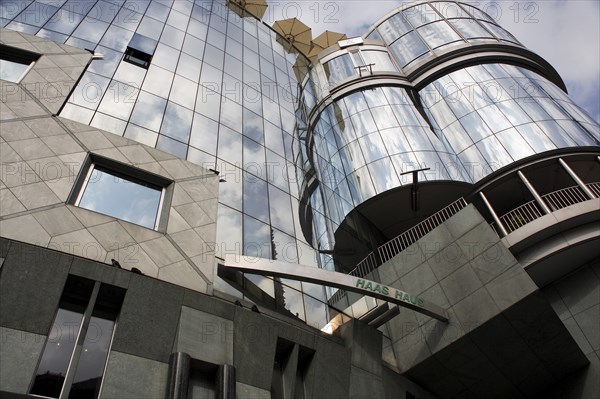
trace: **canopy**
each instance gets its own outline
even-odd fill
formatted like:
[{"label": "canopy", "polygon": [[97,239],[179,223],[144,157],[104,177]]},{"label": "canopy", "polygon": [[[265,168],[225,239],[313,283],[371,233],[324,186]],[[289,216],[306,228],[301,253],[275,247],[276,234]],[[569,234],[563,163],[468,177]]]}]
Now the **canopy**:
[{"label": "canopy", "polygon": [[312,33],[311,29],[306,25],[296,18],[287,19],[276,21],[272,26],[274,30],[282,36],[277,38],[277,41],[283,45],[288,51],[292,51],[292,47],[306,55],[309,53],[311,45]]}]

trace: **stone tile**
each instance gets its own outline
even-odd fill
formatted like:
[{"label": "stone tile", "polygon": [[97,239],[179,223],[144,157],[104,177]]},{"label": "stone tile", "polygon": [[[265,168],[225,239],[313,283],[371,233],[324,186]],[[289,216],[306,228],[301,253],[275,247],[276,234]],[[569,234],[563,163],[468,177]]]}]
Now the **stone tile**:
[{"label": "stone tile", "polygon": [[37,138],[28,139],[17,141],[10,143],[11,146],[18,155],[24,160],[29,160],[49,157],[55,155],[45,143],[41,139]]},{"label": "stone tile", "polygon": [[136,167],[143,170],[159,175],[172,180],[172,176],[159,164],[155,161],[154,161],[150,163],[141,164],[137,164]]},{"label": "stone tile", "polygon": [[[127,293],[124,300],[119,318],[119,326],[115,331],[113,343],[113,350],[160,361],[168,362],[169,357],[174,350],[176,340],[178,323],[185,289],[150,277],[132,274]],[[141,335],[145,339],[140,339]]]},{"label": "stone tile", "polygon": [[79,61],[75,58],[70,55],[64,54],[54,55],[56,54],[47,55],[47,57],[55,64],[59,67],[68,67],[79,66],[81,65]]},{"label": "stone tile", "polygon": [[127,158],[120,152],[115,148],[107,148],[103,149],[99,149],[94,151],[94,153],[126,164],[131,164]]},{"label": "stone tile", "polygon": [[16,161],[18,162],[0,163],[0,180],[8,187],[15,187],[38,182],[42,180],[27,163],[23,161]]},{"label": "stone tile", "polygon": [[211,250],[203,241],[200,237],[194,230],[190,229],[190,230],[183,231],[170,235],[174,241],[184,252],[188,257],[193,257],[204,253]]},{"label": "stone tile", "polygon": [[0,103],[0,120],[6,121],[10,120],[17,119],[17,116],[4,102]]},{"label": "stone tile", "polygon": [[136,144],[136,142],[132,140],[126,138],[122,136],[121,135],[106,131],[101,131],[104,136],[116,147],[122,147],[134,145]]},{"label": "stone tile", "polygon": [[178,183],[189,196],[196,202],[200,202],[205,200],[214,198],[215,197],[206,187],[203,182],[199,180],[183,181]]},{"label": "stone tile", "polygon": [[271,392],[267,390],[258,388],[256,387],[239,382],[236,382],[236,393],[239,398],[258,399],[271,399]]},{"label": "stone tile", "polygon": [[399,277],[403,276],[425,262],[425,258],[418,245],[417,244],[413,244],[387,262],[394,270],[394,274]]},{"label": "stone tile", "polygon": [[103,247],[107,251],[113,251],[124,247],[128,247],[132,245],[136,245],[135,241],[117,221],[111,221],[111,222],[94,226],[87,229]]},{"label": "stone tile", "polygon": [[176,346],[176,350],[188,353],[191,357],[211,363],[218,364],[233,364],[233,322],[229,320],[207,313],[184,306],[182,305]]},{"label": "stone tile", "polygon": [[46,184],[41,182],[14,187],[12,189],[13,193],[26,208],[30,210],[54,204],[57,204],[62,202]]},{"label": "stone tile", "polygon": [[75,135],[83,144],[88,150],[96,150],[110,148],[114,147],[112,143],[107,139],[97,130],[93,130],[91,131],[76,132]]},{"label": "stone tile", "polygon": [[44,142],[55,154],[60,155],[74,153],[82,151],[81,147],[71,136],[67,134],[57,135],[49,136],[42,138]]},{"label": "stone tile", "polygon": [[487,290],[492,296],[498,307],[502,310],[506,309],[537,290],[537,286],[521,266],[517,264],[487,284],[486,285]]},{"label": "stone tile", "polygon": [[42,55],[36,62],[35,69],[48,68],[52,68],[57,66],[56,64],[49,59],[47,55]]},{"label": "stone tile", "polygon": [[153,162],[155,162],[151,155],[146,151],[142,145],[131,145],[123,147],[118,147],[119,151],[133,164],[143,164]]},{"label": "stone tile", "polygon": [[47,80],[35,70],[37,68],[33,68],[35,69],[30,70],[20,83],[26,86],[26,87],[30,87],[30,85],[42,84],[43,85],[47,83]]},{"label": "stone tile", "polygon": [[63,125],[70,131],[74,133],[79,133],[87,131],[94,131],[98,130],[91,126],[69,119],[61,117],[55,117],[56,121],[61,123]]},{"label": "stone tile", "polygon": [[453,238],[457,239],[465,234],[485,221],[485,220],[474,206],[473,204],[468,204],[466,207],[451,217],[444,223]]},{"label": "stone tile", "polygon": [[542,291],[544,296],[548,301],[561,320],[565,319],[572,316],[563,301],[559,294],[554,285],[550,285],[543,288]]},{"label": "stone tile", "polygon": [[37,212],[32,214],[34,217],[51,236],[55,236],[82,229],[84,227],[67,208],[64,206]]},{"label": "stone tile", "polygon": [[499,241],[499,238],[489,225],[485,222],[483,222],[456,240],[459,245],[460,245],[468,259],[472,259],[476,257],[494,244]]},{"label": "stone tile", "polygon": [[431,268],[434,274],[440,281],[464,265],[468,263],[468,260],[463,250],[457,242],[453,242],[436,254],[428,258],[427,262]]},{"label": "stone tile", "polygon": [[438,282],[436,278],[431,269],[427,263],[424,263],[405,275],[400,279],[407,292],[413,295],[418,295]]},{"label": "stone tile", "polygon": [[51,117],[45,118],[39,118],[25,121],[25,124],[39,137],[43,137],[64,134],[65,130],[56,122],[55,118]]},{"label": "stone tile", "polygon": [[195,203],[188,204],[182,205],[175,207],[176,210],[191,227],[198,227],[215,222],[204,211],[200,206]]},{"label": "stone tile", "polygon": [[159,238],[164,236],[163,234],[154,230],[150,229],[131,223],[120,220],[117,222],[119,222],[123,228],[127,231],[129,235],[133,237],[135,241],[139,243],[147,241],[153,239]]},{"label": "stone tile", "polygon": [[177,233],[178,232],[191,229],[191,227],[175,209],[171,207],[169,214],[167,232],[169,234]]},{"label": "stone tile", "polygon": [[2,237],[30,243],[44,247],[49,243],[50,237],[38,222],[30,215],[25,215],[0,221],[0,233]]},{"label": "stone tile", "polygon": [[416,329],[410,334],[406,336],[402,339],[393,343],[394,352],[396,355],[397,364],[400,372],[404,372],[410,369],[414,366],[432,355],[426,343],[426,341],[421,329]]},{"label": "stone tile", "polygon": [[7,142],[2,142],[0,145],[0,162],[2,162],[2,164],[21,161],[22,159]]},{"label": "stone tile", "polygon": [[216,221],[217,215],[218,204],[218,200],[217,197],[213,197],[215,198],[212,198],[196,202],[204,211],[211,220]]},{"label": "stone tile", "polygon": [[500,311],[493,298],[484,287],[481,288],[452,307],[461,325],[467,330],[471,330],[477,327],[499,313]]},{"label": "stone tile", "polygon": [[0,124],[0,135],[6,142],[10,142],[18,140],[29,139],[37,137],[26,124],[21,121],[15,121],[13,122],[6,122]]},{"label": "stone tile", "polygon": [[447,323],[436,320],[431,318],[421,327],[429,349],[434,354],[438,352],[452,343],[463,337],[465,333],[453,310],[451,308],[448,312],[449,322]]},{"label": "stone tile", "polygon": [[557,290],[570,312],[574,315],[594,305],[600,303],[600,281],[598,277],[588,266],[570,275],[555,284]]},{"label": "stone tile", "polygon": [[167,172],[177,180],[187,178],[195,176],[190,169],[186,167],[185,162],[181,160],[177,159],[170,159],[172,160],[167,160],[159,162],[162,167],[167,170]]},{"label": "stone tile", "polygon": [[[0,39],[3,43],[8,44],[26,43],[27,41],[20,33],[8,29],[2,28],[0,35]],[[15,46],[18,47],[20,46]]]},{"label": "stone tile", "polygon": [[36,72],[48,82],[63,82],[72,80],[68,75],[63,72],[61,68],[58,67],[54,68],[49,68],[37,69]]},{"label": "stone tile", "polygon": [[4,216],[9,215],[20,212],[25,211],[25,208],[19,201],[12,193],[9,189],[0,189],[0,216]]},{"label": "stone tile", "polygon": [[198,274],[194,268],[190,266],[188,262],[184,260],[167,266],[161,267],[158,272],[158,277],[159,279],[203,293],[207,293],[207,282]]},{"label": "stone tile", "polygon": [[148,399],[156,399],[163,398],[167,388],[168,364],[116,351],[111,351],[108,360],[107,369],[103,381],[102,398],[137,399],[143,398]]},{"label": "stone tile", "polygon": [[147,150],[153,158],[157,161],[163,161],[167,160],[174,159],[177,157],[164,151],[158,150],[154,148],[148,147]]},{"label": "stone tile", "polygon": [[[46,336],[8,328],[0,327],[0,335],[2,339],[0,347],[0,356],[5,367],[0,367],[0,385],[5,392],[13,392],[24,393],[28,392],[30,379],[36,371],[38,360],[41,354],[46,340]],[[10,365],[18,365],[18,367],[10,367]]]},{"label": "stone tile", "polygon": [[37,102],[28,99],[23,101],[18,101],[6,103],[9,109],[18,117],[27,117],[42,116],[50,114],[46,109],[43,109]]},{"label": "stone tile", "polygon": [[36,49],[41,53],[62,53],[64,52],[61,47],[57,44],[51,41],[41,41],[34,44],[33,44]]},{"label": "stone tile", "polygon": [[150,257],[158,267],[166,266],[184,259],[177,249],[176,249],[166,237],[161,237],[159,238],[144,242],[140,244],[142,248]]},{"label": "stone tile", "polygon": [[450,234],[448,230],[444,225],[440,225],[431,231],[418,241],[417,242],[420,248],[426,259],[436,255],[454,241],[454,239]]},{"label": "stone tile", "polygon": [[570,317],[562,321],[565,326],[575,341],[584,354],[588,354],[593,352],[592,346],[577,323],[573,317]]},{"label": "stone tile", "polygon": [[60,200],[62,202],[66,202],[72,188],[74,184],[74,180],[72,176],[71,176],[53,180],[49,180],[45,182],[45,183]]},{"label": "stone tile", "polygon": [[593,350],[596,351],[600,350],[600,305],[598,304],[575,315],[574,317],[577,323],[590,344]]},{"label": "stone tile", "polygon": [[470,261],[474,271],[483,283],[487,283],[513,266],[518,262],[502,242],[498,242],[489,246],[487,249]]},{"label": "stone tile", "polygon": [[199,271],[205,276],[208,281],[214,281],[215,271],[216,267],[216,263],[214,253],[208,252],[201,255],[197,256],[191,258],[191,260]]},{"label": "stone tile", "polygon": [[39,177],[41,181],[55,181],[65,177],[72,177],[73,184],[75,180],[74,176],[80,170],[76,166],[71,164],[67,165],[60,159],[53,155],[52,157],[30,160],[26,162],[30,167]]},{"label": "stone tile", "polygon": [[453,305],[483,286],[483,285],[468,263],[467,263],[443,280],[440,283],[451,305]]},{"label": "stone tile", "polygon": [[113,251],[108,252],[106,258],[105,263],[110,264],[112,259],[116,259],[123,269],[130,270],[134,267],[138,269],[143,273],[148,276],[156,278],[159,272],[159,269],[145,251],[136,243],[131,243],[131,244]]},{"label": "stone tile", "polygon": [[65,252],[69,254],[94,260],[100,262],[105,262],[107,252],[97,240],[85,229],[80,230],[53,237],[52,238],[48,246],[49,248]]}]

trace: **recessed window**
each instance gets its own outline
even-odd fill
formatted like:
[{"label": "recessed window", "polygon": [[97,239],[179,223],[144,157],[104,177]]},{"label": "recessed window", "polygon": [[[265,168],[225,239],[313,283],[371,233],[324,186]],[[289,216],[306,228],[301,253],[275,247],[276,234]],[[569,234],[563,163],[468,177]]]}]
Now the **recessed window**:
[{"label": "recessed window", "polygon": [[4,45],[0,45],[0,79],[3,80],[18,83],[21,81],[35,61],[39,58],[39,55],[28,51]]},{"label": "recessed window", "polygon": [[130,63],[145,69],[149,69],[148,68],[152,59],[158,43],[154,40],[140,34],[134,34],[127,47],[123,60]]},{"label": "recessed window", "polygon": [[30,392],[32,394],[53,398],[65,397],[74,398],[97,398],[99,393],[116,322],[125,294],[125,289],[79,277],[70,275],[67,279],[55,318],[44,349]]},{"label": "recessed window", "polygon": [[165,199],[170,181],[160,176],[98,156],[91,156],[89,161],[84,168],[85,176],[75,188],[73,204],[82,208],[108,215],[126,221],[151,229],[160,230],[166,223],[166,213],[162,211],[168,205]]}]

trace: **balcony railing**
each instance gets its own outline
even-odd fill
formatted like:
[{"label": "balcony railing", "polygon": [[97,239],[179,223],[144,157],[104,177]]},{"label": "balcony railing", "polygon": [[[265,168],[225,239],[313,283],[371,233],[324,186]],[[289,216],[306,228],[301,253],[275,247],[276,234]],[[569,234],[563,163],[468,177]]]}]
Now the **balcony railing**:
[{"label": "balcony railing", "polygon": [[[351,271],[347,274],[358,277],[364,277],[381,265],[394,257],[451,217],[466,206],[467,204],[463,197],[454,202],[419,223],[381,246],[367,256]],[[346,295],[345,291],[339,290],[330,298],[329,303],[333,304]]]},{"label": "balcony railing", "polygon": [[[534,200],[526,203],[506,213],[499,218],[508,234],[544,215],[540,205]],[[582,188],[576,185],[558,190],[542,195],[541,197],[545,204],[553,211],[554,211],[586,201],[590,199],[583,190]],[[600,197],[600,183],[587,183],[586,185],[596,197]],[[491,222],[491,227],[499,234],[498,227],[495,222]]]}]

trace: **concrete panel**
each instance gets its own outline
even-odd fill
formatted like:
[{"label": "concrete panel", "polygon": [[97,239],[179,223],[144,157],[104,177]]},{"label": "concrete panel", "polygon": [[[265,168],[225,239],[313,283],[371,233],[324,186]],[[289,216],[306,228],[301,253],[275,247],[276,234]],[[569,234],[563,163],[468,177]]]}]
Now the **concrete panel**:
[{"label": "concrete panel", "polygon": [[600,350],[600,305],[596,305],[591,307],[586,310],[579,313],[574,316],[575,320],[585,336],[590,345],[592,350],[596,351]]},{"label": "concrete panel", "polygon": [[273,365],[275,357],[277,338],[277,326],[274,321],[266,319],[265,317],[253,312],[239,308],[235,308],[234,339],[234,355],[237,381],[263,389],[270,390],[272,377]]},{"label": "concrete panel", "polygon": [[271,399],[271,394],[269,390],[262,389],[249,385],[237,381],[236,386],[236,391],[238,399]]},{"label": "concrete panel", "polygon": [[176,342],[175,351],[184,352],[188,354],[193,358],[214,364],[233,364],[233,330],[233,322],[214,315],[183,306],[181,312]]},{"label": "concrete panel", "polygon": [[470,330],[482,324],[499,313],[499,309],[495,302],[489,293],[485,288],[481,288],[452,307],[459,321],[463,326],[466,329]]},{"label": "concrete panel", "polygon": [[468,204],[466,207],[448,219],[444,224],[453,238],[457,239],[485,221],[473,204]]},{"label": "concrete panel", "polygon": [[[23,331],[0,327],[0,388],[3,391],[26,394],[36,370],[37,364],[42,352],[46,339],[45,335],[34,334]],[[18,367],[11,367],[11,365],[18,365]]]},{"label": "concrete panel", "polygon": [[113,350],[168,363],[169,357],[173,350],[183,295],[183,289],[145,276],[132,275],[119,318],[119,325],[115,332],[113,344]]},{"label": "concrete panel", "polygon": [[190,290],[185,290],[183,301],[183,305],[195,309],[221,317],[228,320],[233,320],[236,308],[234,304],[212,297],[200,294]]},{"label": "concrete panel", "polygon": [[555,284],[560,295],[570,312],[574,315],[596,304],[600,303],[600,281],[591,268],[585,267]]},{"label": "concrete panel", "polygon": [[305,380],[305,385],[308,393],[306,397],[315,399],[326,398],[347,398],[350,394],[349,390],[351,370],[350,352],[342,345],[337,345],[327,339],[319,338],[316,342],[317,347],[309,368],[309,372]]},{"label": "concrete panel", "polygon": [[21,330],[43,335],[48,333],[55,314],[66,279],[71,261],[70,256],[42,248],[16,242],[12,242],[2,268],[0,283],[0,326]]},{"label": "concrete panel", "polygon": [[113,398],[126,399],[138,399],[142,398],[147,399],[161,399],[165,396],[168,373],[168,364],[112,350],[109,356],[106,373],[103,380],[103,386],[100,398],[113,399]]},{"label": "concrete panel", "polygon": [[70,268],[69,273],[75,275],[108,284],[124,288],[128,288],[132,273],[128,271],[118,269],[108,265],[81,258],[74,258]]},{"label": "concrete panel", "polygon": [[352,366],[351,371],[349,392],[350,392],[349,399],[378,398],[383,397],[384,393],[384,389],[381,376],[374,375],[360,368]]},{"label": "concrete panel", "polygon": [[450,305],[453,305],[460,301],[478,289],[482,287],[482,283],[473,270],[470,264],[468,262],[443,280],[440,283],[448,299]]},{"label": "concrete panel", "polygon": [[504,310],[518,302],[537,290],[537,286],[519,264],[517,264],[487,284],[486,288],[496,303],[500,310]]},{"label": "concrete panel", "polygon": [[348,348],[351,352],[351,362],[353,367],[361,369],[375,376],[381,377],[382,369],[381,357],[382,347],[382,334],[376,329],[356,320],[345,324],[341,329],[341,333]]}]

